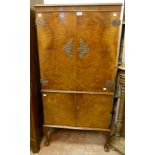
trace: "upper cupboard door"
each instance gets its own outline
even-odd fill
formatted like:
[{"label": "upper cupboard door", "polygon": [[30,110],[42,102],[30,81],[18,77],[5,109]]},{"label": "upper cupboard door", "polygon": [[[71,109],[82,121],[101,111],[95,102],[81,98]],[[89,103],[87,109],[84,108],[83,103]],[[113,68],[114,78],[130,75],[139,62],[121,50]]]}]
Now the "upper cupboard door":
[{"label": "upper cupboard door", "polygon": [[45,13],[36,13],[37,37],[38,36],[39,57],[40,69],[41,79],[41,83],[42,89],[63,90],[75,90],[75,81],[76,79],[75,74],[76,76],[75,67],[75,46],[76,40],[75,36],[76,30],[76,17],[75,13],[71,12],[47,12]]},{"label": "upper cupboard door", "polygon": [[113,91],[114,83],[117,52],[118,39],[119,29],[119,25],[113,25],[113,20],[118,19],[118,23],[120,16],[120,12],[102,11],[94,11],[90,12],[82,12],[77,14],[77,74],[77,90],[82,91],[90,91],[99,92],[103,91],[107,92],[111,92]]}]

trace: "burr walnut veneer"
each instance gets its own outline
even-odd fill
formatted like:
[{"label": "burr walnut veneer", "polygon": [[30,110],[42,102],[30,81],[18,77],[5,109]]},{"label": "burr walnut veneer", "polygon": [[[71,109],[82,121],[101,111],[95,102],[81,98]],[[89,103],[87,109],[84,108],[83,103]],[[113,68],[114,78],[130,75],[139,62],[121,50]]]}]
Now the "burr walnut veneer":
[{"label": "burr walnut veneer", "polygon": [[[57,128],[64,128],[77,129],[92,130],[105,131],[107,136],[110,131],[110,126],[112,114],[113,98],[115,87],[115,77],[117,62],[117,54],[119,33],[121,8],[121,4],[102,4],[94,5],[35,5],[36,17],[36,22],[39,54],[40,72],[41,79],[40,79],[43,102],[44,114],[44,124],[45,134],[47,137],[46,144],[48,144],[49,137],[48,130],[50,127]],[[108,138],[105,144],[106,152],[108,149]]]}]

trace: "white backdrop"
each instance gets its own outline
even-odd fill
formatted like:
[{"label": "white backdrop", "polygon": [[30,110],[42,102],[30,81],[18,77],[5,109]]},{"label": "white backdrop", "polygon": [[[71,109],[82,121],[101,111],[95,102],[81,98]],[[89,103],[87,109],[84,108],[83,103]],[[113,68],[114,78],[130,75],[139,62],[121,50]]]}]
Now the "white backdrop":
[{"label": "white backdrop", "polygon": [[66,4],[70,4],[85,3],[123,3],[124,0],[86,0],[88,1],[78,0],[74,1],[72,0],[64,0],[66,1],[62,0],[56,0],[58,1],[52,0],[44,0],[44,4],[63,4],[61,3]]}]

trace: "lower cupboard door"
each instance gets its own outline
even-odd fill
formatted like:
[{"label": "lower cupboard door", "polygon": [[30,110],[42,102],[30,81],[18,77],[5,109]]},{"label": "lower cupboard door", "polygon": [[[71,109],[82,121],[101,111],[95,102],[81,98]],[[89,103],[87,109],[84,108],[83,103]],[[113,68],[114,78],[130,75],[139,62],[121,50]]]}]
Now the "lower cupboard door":
[{"label": "lower cupboard door", "polygon": [[44,124],[47,125],[51,125],[74,126],[75,128],[75,116],[76,112],[75,103],[75,94],[51,93],[42,93],[43,102],[44,116]]},{"label": "lower cupboard door", "polygon": [[106,95],[101,95],[97,94],[97,95],[92,94],[94,95],[90,94],[77,94],[76,98],[77,104],[77,111],[76,126],[79,127],[97,128],[108,129],[110,124],[111,119],[112,103],[112,96]]}]

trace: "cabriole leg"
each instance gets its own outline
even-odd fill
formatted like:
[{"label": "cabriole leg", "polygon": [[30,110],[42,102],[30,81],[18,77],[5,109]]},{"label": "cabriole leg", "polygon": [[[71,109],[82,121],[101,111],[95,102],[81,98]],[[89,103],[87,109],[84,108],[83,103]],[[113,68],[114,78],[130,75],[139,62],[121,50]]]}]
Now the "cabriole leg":
[{"label": "cabriole leg", "polygon": [[105,139],[104,148],[105,152],[109,152],[109,145],[110,133],[106,133],[105,135]]},{"label": "cabriole leg", "polygon": [[45,135],[45,140],[44,145],[47,146],[49,145],[50,141],[51,133],[51,129],[47,127],[43,127],[44,137]]}]

